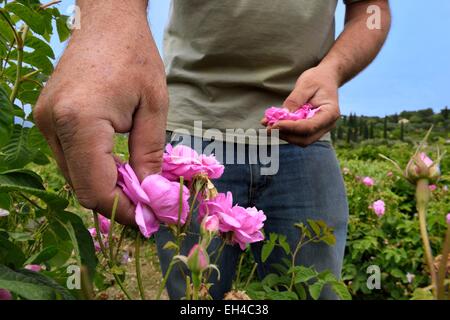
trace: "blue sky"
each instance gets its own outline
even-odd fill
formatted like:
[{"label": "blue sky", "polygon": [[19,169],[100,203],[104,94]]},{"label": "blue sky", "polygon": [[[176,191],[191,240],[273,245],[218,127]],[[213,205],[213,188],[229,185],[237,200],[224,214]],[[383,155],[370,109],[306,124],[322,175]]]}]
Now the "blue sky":
[{"label": "blue sky", "polygon": [[[353,112],[358,114],[383,116],[404,110],[415,110],[430,107],[437,111],[450,104],[450,0],[433,0],[429,1],[419,0],[393,0],[391,4],[393,19],[391,32],[383,50],[374,62],[361,74],[342,88],[340,92],[340,98],[341,110],[344,115]],[[161,52],[163,31],[169,16],[169,0],[150,0],[149,19],[154,37]],[[336,14],[337,28],[337,34],[342,28],[344,19],[345,7],[340,0]],[[60,56],[64,47],[55,37],[52,42],[56,55]],[[67,7],[75,2],[72,0],[63,0],[59,6],[62,12],[66,11]]]}]

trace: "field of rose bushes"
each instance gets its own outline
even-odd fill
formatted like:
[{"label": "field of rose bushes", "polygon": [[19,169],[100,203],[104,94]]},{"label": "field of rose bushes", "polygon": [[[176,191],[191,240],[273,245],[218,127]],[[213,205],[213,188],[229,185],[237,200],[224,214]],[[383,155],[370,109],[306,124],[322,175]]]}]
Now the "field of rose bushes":
[{"label": "field of rose bushes", "polygon": [[[46,5],[37,0],[0,1],[0,300],[23,299],[166,299],[165,285],[167,280],[161,273],[152,236],[162,225],[166,225],[175,237],[163,247],[174,254],[168,273],[175,268],[186,274],[186,299],[210,299],[210,276],[221,276],[216,264],[224,247],[210,250],[219,237],[227,243],[240,246],[243,251],[232,290],[226,294],[225,299],[318,299],[324,287],[328,286],[341,299],[448,299],[449,279],[448,253],[450,249],[450,199],[448,192],[450,161],[445,154],[450,148],[447,142],[433,131],[419,133],[425,140],[411,139],[407,142],[370,139],[359,144],[339,143],[336,147],[349,198],[350,220],[344,267],[341,280],[326,270],[319,272],[312,266],[296,266],[293,262],[303,246],[312,243],[335,244],[333,230],[322,221],[309,220],[295,225],[299,232],[299,243],[292,249],[282,235],[263,233],[265,214],[256,208],[244,208],[234,204],[231,193],[214,188],[214,180],[220,178],[225,168],[213,157],[199,154],[189,148],[168,146],[164,155],[162,175],[152,175],[140,182],[127,164],[127,136],[117,134],[115,152],[121,160],[118,164],[118,184],[136,207],[136,221],[138,228],[123,227],[104,217],[80,207],[58,170],[45,140],[33,124],[32,108],[53,67],[54,52],[48,43],[53,32],[63,41],[71,34],[66,23],[68,19],[54,7],[54,1]],[[258,280],[255,274],[256,266],[246,245],[264,240],[261,259],[265,261],[275,248],[285,251],[286,257],[276,268],[277,272]],[[182,243],[187,236],[194,210],[201,225],[199,241],[187,252],[181,252]]]}]

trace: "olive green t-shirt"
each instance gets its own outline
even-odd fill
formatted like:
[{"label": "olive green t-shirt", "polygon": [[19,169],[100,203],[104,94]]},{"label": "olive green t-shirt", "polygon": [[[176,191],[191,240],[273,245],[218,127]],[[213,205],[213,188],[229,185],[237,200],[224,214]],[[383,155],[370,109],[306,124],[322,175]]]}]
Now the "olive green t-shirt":
[{"label": "olive green t-shirt", "polygon": [[[199,135],[199,130],[194,131],[194,121],[201,121],[202,131],[213,128],[223,131],[227,129],[244,129],[234,135],[239,135],[246,131],[251,136],[253,129],[263,128],[259,123],[264,114],[265,109],[271,106],[280,106],[293,89],[297,78],[306,70],[317,65],[327,53],[335,41],[335,12],[338,0],[172,0],[170,18],[164,37],[164,53],[170,102],[168,121],[168,130],[188,129],[191,134]],[[321,140],[330,140],[328,133]],[[229,134],[228,140],[236,138]]]}]

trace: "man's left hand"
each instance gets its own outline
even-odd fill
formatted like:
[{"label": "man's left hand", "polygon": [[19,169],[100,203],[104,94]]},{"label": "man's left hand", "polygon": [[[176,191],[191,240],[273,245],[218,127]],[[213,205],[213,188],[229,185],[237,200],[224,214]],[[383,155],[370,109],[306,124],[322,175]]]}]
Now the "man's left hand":
[{"label": "man's left hand", "polygon": [[338,100],[338,81],[332,70],[325,67],[318,66],[304,72],[298,79],[292,92],[284,102],[282,106],[293,112],[303,105],[309,103],[316,108],[322,108],[312,118],[298,121],[284,120],[277,122],[273,126],[269,126],[265,118],[262,119],[261,123],[266,126],[269,132],[274,129],[278,129],[280,138],[290,143],[305,147],[317,141],[326,133],[333,129],[337,120],[340,118],[340,112]]}]

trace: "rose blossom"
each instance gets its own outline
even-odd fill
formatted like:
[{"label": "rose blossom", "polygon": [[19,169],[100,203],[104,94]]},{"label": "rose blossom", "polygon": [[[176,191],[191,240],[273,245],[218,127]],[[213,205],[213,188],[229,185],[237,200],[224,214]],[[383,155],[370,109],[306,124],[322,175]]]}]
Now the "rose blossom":
[{"label": "rose blossom", "polygon": [[246,244],[260,241],[264,239],[261,229],[263,228],[263,223],[266,219],[266,217],[262,211],[255,208],[244,208],[237,205],[233,206],[232,194],[229,192],[226,194],[220,193],[213,199],[202,202],[199,209],[199,219],[202,219],[206,215],[219,217],[219,231],[223,233],[232,232],[231,242],[239,244],[241,250],[245,250]]},{"label": "rose blossom", "polygon": [[163,154],[162,174],[164,177],[172,181],[179,181],[180,176],[183,176],[184,180],[191,181],[197,174],[206,174],[211,179],[215,179],[220,178],[224,170],[224,166],[218,162],[214,155],[207,156],[205,155],[200,155],[194,150],[189,147],[180,144],[174,147],[170,144],[167,144],[164,155]]},{"label": "rose blossom", "polygon": [[[151,175],[146,177],[142,183],[142,187],[148,196],[149,201],[148,204],[154,212],[154,214],[159,221],[169,224],[174,224],[178,223],[180,188],[180,184],[177,182],[171,181],[160,175]],[[182,209],[179,223],[184,224],[188,215],[189,207],[188,198],[189,200],[189,191],[187,187],[183,185],[182,196]]]},{"label": "rose blossom", "polygon": [[35,264],[28,264],[30,265],[26,265],[24,268],[31,271],[36,272],[40,272],[42,269],[43,268],[39,265]]},{"label": "rose blossom", "polygon": [[364,177],[362,181],[363,183],[363,184],[369,187],[373,186],[375,183],[375,181],[370,177],[365,177],[365,179]]},{"label": "rose blossom", "polygon": [[[159,228],[159,223],[161,222],[169,224],[178,223],[180,184],[177,182],[171,181],[160,175],[153,175],[147,176],[141,184],[133,170],[128,164],[123,165],[118,165],[118,184],[124,192],[136,206],[135,213],[135,220],[142,234],[147,238],[156,232]],[[188,202],[189,196],[189,190],[184,186],[182,186],[183,202],[180,222],[184,224],[186,219],[189,208]]]},{"label": "rose blossom", "polygon": [[437,189],[437,186],[433,184],[431,185],[429,185],[429,190],[433,192],[434,191]]},{"label": "rose blossom", "polygon": [[12,300],[12,295],[8,290],[1,288],[0,289],[0,300]]},{"label": "rose blossom", "polygon": [[420,153],[420,158],[424,163],[427,167],[431,167],[433,164],[434,163],[432,159],[428,157],[425,153],[421,152],[423,153]]},{"label": "rose blossom", "polygon": [[219,231],[219,218],[215,215],[209,216],[209,215],[204,218],[202,223],[202,227],[206,232],[210,232],[213,233]]},{"label": "rose blossom", "polygon": [[208,255],[203,247],[198,244],[195,244],[191,249],[187,257],[187,264],[189,268],[189,270],[195,273],[197,272],[197,273],[202,271],[209,266],[209,259]]},{"label": "rose blossom", "polygon": [[265,112],[265,117],[267,120],[269,127],[281,120],[291,120],[295,121],[305,119],[309,119],[313,117],[321,108],[315,108],[310,104],[305,104],[298,109],[294,112],[290,112],[287,108],[272,107],[268,108]]},{"label": "rose blossom", "polygon": [[411,273],[407,272],[409,273],[406,274],[407,282],[411,284],[413,281],[415,277],[415,275]]},{"label": "rose blossom", "polygon": [[370,207],[375,213],[378,217],[382,217],[385,213],[385,204],[383,200],[378,200],[374,202]]}]

